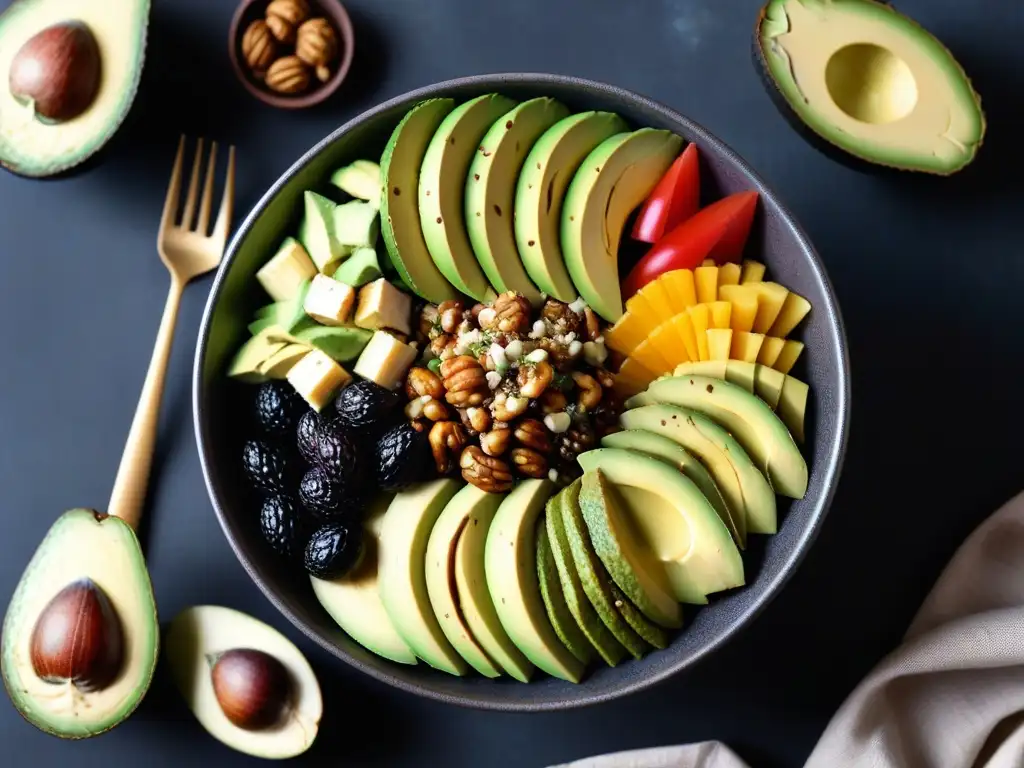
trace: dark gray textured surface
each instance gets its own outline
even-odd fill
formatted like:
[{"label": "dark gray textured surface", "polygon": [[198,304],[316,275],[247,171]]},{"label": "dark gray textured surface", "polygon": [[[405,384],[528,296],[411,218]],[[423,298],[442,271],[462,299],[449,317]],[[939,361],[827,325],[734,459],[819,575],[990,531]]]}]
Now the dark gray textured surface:
[{"label": "dark gray textured surface", "polygon": [[[757,6],[755,0],[622,3],[609,0],[483,4],[451,0],[350,1],[361,47],[350,82],[324,110],[288,115],[259,106],[231,79],[224,39],[232,7],[228,0],[157,0],[148,69],[135,117],[105,164],[78,178],[48,184],[0,176],[0,381],[0,471],[5,527],[0,543],[0,594],[9,596],[28,558],[56,514],[72,505],[105,505],[148,358],[167,282],[152,245],[177,131],[234,141],[240,148],[238,212],[243,212],[296,157],[342,121],[374,103],[413,87],[464,74],[523,69],[576,74],[635,89],[690,115],[731,144],[779,191],[811,236],[829,269],[847,324],[854,374],[854,420],[844,479],[824,532],[791,584],[754,625],[700,668],[625,701],[563,714],[507,715],[474,712],[422,701],[375,684],[300,640],[320,672],[332,717],[308,762],[355,765],[538,766],[599,751],[720,737],[758,766],[798,766],[847,691],[895,641],[952,549],[975,524],[1019,487],[1020,386],[1024,332],[1017,315],[1024,272],[1020,243],[1021,114],[1017,102],[1024,57],[1016,38],[1024,21],[1013,3],[908,0],[900,5],[946,41],[972,74],[988,108],[991,130],[977,165],[953,180],[875,179],[842,168],[812,152],[776,115],[749,65],[748,46]],[[184,301],[163,415],[148,539],[158,603],[165,618],[192,602],[224,602],[265,619],[299,639],[246,577],[220,532],[205,496],[192,433],[189,373],[207,281],[190,288]],[[7,705],[0,706],[4,764],[96,766],[141,758],[154,765],[251,763],[206,736],[161,677],[134,718],[106,737],[68,745],[34,731]]]}]

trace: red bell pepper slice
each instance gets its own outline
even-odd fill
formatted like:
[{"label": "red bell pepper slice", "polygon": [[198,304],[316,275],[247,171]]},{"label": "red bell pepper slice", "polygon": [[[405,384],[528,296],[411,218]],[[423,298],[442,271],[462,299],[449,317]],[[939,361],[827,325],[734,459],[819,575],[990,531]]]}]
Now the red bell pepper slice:
[{"label": "red bell pepper slice", "polygon": [[697,147],[691,142],[660,180],[638,213],[632,231],[632,239],[654,244],[665,234],[697,213],[699,209],[700,181]]},{"label": "red bell pepper slice", "polygon": [[750,231],[758,198],[757,191],[746,191],[733,194],[701,210],[695,215],[675,228],[657,242],[640,260],[630,272],[623,284],[623,299],[629,298],[644,286],[665,272],[681,269],[695,269],[705,258],[713,258],[718,264],[739,261]]}]

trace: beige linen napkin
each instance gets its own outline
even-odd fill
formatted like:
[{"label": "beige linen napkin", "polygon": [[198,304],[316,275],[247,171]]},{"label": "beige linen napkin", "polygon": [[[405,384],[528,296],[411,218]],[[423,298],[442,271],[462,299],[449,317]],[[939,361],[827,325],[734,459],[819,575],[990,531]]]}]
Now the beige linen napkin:
[{"label": "beige linen napkin", "polygon": [[[976,530],[958,550],[924,602],[899,647],[886,658],[857,687],[834,716],[804,768],[1021,768],[1024,764],[1024,492],[1007,503]],[[585,759],[554,768],[747,768],[730,749],[714,741],[699,744],[643,750]]]}]

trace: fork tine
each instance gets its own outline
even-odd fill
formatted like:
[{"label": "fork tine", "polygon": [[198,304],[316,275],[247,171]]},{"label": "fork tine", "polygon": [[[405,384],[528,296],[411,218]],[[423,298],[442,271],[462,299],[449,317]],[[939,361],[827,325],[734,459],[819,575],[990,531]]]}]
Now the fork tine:
[{"label": "fork tine", "polygon": [[165,200],[160,227],[161,235],[165,229],[173,227],[180,197],[182,163],[185,144],[185,136],[181,135]]},{"label": "fork tine", "polygon": [[211,145],[202,197],[200,202],[198,218],[195,231],[204,236],[208,233],[212,201],[212,197],[214,185],[216,156],[218,147],[214,140]]},{"label": "fork tine", "polygon": [[227,170],[221,203],[217,219],[214,226],[212,237],[220,239],[222,245],[226,242],[232,218],[235,178],[235,148],[232,144],[229,148]]},{"label": "fork tine", "polygon": [[184,211],[182,215],[180,227],[187,230],[191,228],[197,198],[199,181],[199,173],[201,165],[203,150],[203,140],[200,136],[197,141],[193,165],[186,198]]}]

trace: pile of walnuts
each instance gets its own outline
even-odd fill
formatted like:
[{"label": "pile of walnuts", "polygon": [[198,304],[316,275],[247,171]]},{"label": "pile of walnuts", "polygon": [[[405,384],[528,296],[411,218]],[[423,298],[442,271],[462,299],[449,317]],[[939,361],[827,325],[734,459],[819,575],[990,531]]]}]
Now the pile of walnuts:
[{"label": "pile of walnuts", "polygon": [[267,6],[264,19],[254,20],[246,29],[240,42],[244,63],[256,77],[261,78],[268,88],[283,94],[295,95],[308,91],[314,76],[321,82],[326,82],[332,76],[332,68],[339,55],[338,33],[325,17],[313,17],[308,0],[272,0]]}]

